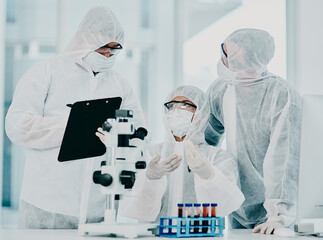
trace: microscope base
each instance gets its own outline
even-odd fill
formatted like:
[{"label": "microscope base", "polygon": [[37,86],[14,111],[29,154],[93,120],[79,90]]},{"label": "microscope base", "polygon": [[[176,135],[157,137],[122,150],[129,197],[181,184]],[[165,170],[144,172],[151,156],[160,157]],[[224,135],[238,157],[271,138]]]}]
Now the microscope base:
[{"label": "microscope base", "polygon": [[79,224],[78,229],[78,231],[81,236],[85,236],[89,234],[105,234],[122,235],[126,238],[136,238],[140,235],[152,235],[152,232],[157,228],[157,224],[143,223],[107,223],[101,222],[103,223],[83,224]]}]

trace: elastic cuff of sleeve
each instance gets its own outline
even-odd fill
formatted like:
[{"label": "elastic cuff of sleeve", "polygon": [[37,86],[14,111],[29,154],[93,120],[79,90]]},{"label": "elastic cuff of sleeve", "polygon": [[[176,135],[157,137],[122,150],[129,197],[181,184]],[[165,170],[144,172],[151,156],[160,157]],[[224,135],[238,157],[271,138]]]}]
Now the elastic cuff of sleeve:
[{"label": "elastic cuff of sleeve", "polygon": [[205,178],[203,176],[202,178],[200,174],[197,175],[203,180],[206,181],[212,180],[213,179],[215,175],[215,171],[214,171],[213,167],[209,169],[213,172],[211,172],[209,177]]},{"label": "elastic cuff of sleeve", "polygon": [[145,182],[151,185],[158,184],[163,181],[161,180],[166,176],[161,177],[163,178],[157,179],[151,179],[146,176],[145,178]]}]

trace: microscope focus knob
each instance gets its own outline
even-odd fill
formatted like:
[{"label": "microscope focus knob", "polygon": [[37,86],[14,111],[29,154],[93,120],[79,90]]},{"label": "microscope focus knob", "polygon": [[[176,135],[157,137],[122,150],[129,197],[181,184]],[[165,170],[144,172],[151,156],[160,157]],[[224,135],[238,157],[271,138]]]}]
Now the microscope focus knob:
[{"label": "microscope focus knob", "polygon": [[137,161],[135,165],[135,168],[138,169],[145,169],[146,167],[146,162],[144,161]]},{"label": "microscope focus knob", "polygon": [[135,182],[135,172],[124,170],[122,172],[121,170],[120,177],[121,185],[122,183],[125,187],[125,189],[127,189],[132,188]]},{"label": "microscope focus knob", "polygon": [[110,186],[112,184],[113,180],[112,176],[106,173],[104,174],[101,173],[101,171],[95,171],[93,174],[93,179],[94,183],[99,184],[106,187]]},{"label": "microscope focus knob", "polygon": [[107,121],[105,121],[102,125],[102,129],[105,131],[110,132],[110,131],[112,127],[112,125]]},{"label": "microscope focus knob", "polygon": [[101,167],[104,166],[108,165],[107,164],[107,162],[106,161],[102,161],[101,163]]}]

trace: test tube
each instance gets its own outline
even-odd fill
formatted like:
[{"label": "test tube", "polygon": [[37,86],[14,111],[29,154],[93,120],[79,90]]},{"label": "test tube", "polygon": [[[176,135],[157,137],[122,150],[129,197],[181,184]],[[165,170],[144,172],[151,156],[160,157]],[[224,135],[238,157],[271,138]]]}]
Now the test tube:
[{"label": "test tube", "polygon": [[192,204],[190,203],[186,203],[185,206],[185,217],[190,218],[191,216],[191,212]]},{"label": "test tube", "polygon": [[211,206],[211,217],[216,217],[216,211],[217,203],[212,203]]},{"label": "test tube", "polygon": [[178,206],[178,217],[181,218],[183,217],[183,207],[184,205],[180,203],[176,205]]},{"label": "test tube", "polygon": [[[195,218],[199,218],[200,216],[200,208],[201,204],[197,203],[194,203],[195,212],[194,216]],[[195,228],[194,229],[194,233],[198,233],[199,231],[199,230],[198,226],[200,225],[199,220],[195,220],[194,223]]]},{"label": "test tube", "polygon": [[[203,208],[203,218],[207,218],[209,214],[209,205],[211,204],[207,203],[204,203],[202,204]],[[203,226],[208,226],[209,224],[208,225],[208,220],[203,220],[202,223]],[[208,227],[203,227],[202,230],[203,233],[207,233],[208,231]]]},{"label": "test tube", "polygon": [[[192,209],[192,204],[190,203],[186,203],[185,206],[185,216],[186,218],[190,218],[192,217],[191,213],[192,213],[191,207]],[[191,222],[186,220],[185,225],[186,223],[185,227],[189,227],[190,223]],[[190,231],[189,229],[188,231]]]}]

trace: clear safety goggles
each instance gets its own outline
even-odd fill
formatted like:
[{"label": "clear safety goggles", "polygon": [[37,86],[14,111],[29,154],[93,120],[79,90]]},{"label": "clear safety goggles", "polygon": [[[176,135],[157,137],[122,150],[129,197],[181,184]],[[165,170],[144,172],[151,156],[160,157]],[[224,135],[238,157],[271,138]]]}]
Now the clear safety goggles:
[{"label": "clear safety goggles", "polygon": [[97,53],[105,53],[109,52],[109,53],[114,55],[120,52],[123,48],[121,44],[116,44],[118,45],[110,46],[106,45],[101,47],[95,51],[99,52]]},{"label": "clear safety goggles", "polygon": [[164,104],[164,105],[168,111],[175,110],[173,109],[179,108],[177,109],[182,109],[190,111],[195,111],[197,107],[197,106],[194,105],[188,102],[184,101],[171,101]]},{"label": "clear safety goggles", "polygon": [[224,50],[224,43],[221,43],[221,53],[220,51],[221,57],[222,59],[226,59],[227,57],[227,55],[225,51]]}]

